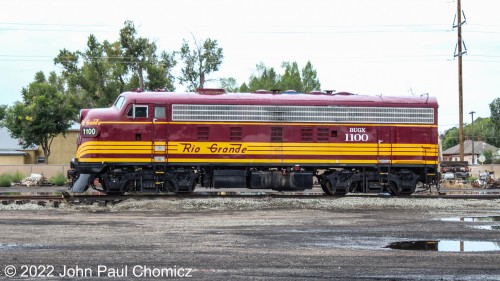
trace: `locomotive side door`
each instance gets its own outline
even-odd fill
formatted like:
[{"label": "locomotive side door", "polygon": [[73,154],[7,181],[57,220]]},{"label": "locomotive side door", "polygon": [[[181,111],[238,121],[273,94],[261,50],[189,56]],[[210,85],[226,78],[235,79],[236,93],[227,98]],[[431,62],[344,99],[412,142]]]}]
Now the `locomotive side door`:
[{"label": "locomotive side door", "polygon": [[152,151],[152,163],[158,163],[165,164],[168,162],[167,155],[168,151],[167,140],[168,124],[166,116],[166,105],[162,104],[153,104],[153,117],[152,121],[153,125]]},{"label": "locomotive side door", "polygon": [[377,128],[377,161],[378,165],[387,166],[391,164],[394,159],[393,156],[393,145],[395,142],[395,132],[394,127],[383,127],[381,128]]}]

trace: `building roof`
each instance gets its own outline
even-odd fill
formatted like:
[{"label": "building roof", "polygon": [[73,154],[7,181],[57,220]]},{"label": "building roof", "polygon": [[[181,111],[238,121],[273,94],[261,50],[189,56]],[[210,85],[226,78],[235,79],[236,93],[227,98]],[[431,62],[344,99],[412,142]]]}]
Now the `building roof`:
[{"label": "building roof", "polygon": [[[0,127],[0,151],[8,151],[27,150],[22,148],[22,147],[17,139],[11,137],[8,129],[3,127]],[[28,150],[31,150],[36,148],[28,148]]]},{"label": "building roof", "polygon": [[[474,141],[474,154],[476,155],[480,154],[484,151],[488,151],[490,150],[497,151],[498,149],[496,147],[482,141]],[[460,154],[460,145],[456,145],[442,152],[443,155],[456,155]],[[472,154],[472,140],[468,140],[464,142],[464,154]]]},{"label": "building roof", "polygon": [[20,151],[5,150],[0,150],[0,156],[27,156],[28,154],[28,153]]}]

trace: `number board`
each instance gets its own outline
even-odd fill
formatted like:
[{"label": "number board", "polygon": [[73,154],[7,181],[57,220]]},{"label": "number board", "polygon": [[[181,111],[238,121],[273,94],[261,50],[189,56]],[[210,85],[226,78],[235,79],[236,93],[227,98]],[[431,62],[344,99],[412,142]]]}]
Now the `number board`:
[{"label": "number board", "polygon": [[82,135],[85,137],[96,137],[98,133],[98,132],[97,128],[93,127],[83,127],[82,130]]}]

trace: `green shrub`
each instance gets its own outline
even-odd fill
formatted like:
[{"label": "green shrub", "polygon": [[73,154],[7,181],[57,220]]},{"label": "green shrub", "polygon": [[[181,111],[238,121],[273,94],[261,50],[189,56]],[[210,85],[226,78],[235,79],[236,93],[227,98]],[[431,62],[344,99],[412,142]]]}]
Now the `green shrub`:
[{"label": "green shrub", "polygon": [[66,179],[65,175],[61,172],[59,172],[59,173],[49,179],[49,182],[53,184],[58,186],[62,186],[66,183]]},{"label": "green shrub", "polygon": [[0,176],[0,187],[10,187],[12,183],[11,176],[7,174],[3,174],[1,175]]},{"label": "green shrub", "polygon": [[25,174],[19,171],[14,172],[16,173],[10,173],[9,175],[11,178],[12,182],[17,183],[21,182],[26,177]]}]

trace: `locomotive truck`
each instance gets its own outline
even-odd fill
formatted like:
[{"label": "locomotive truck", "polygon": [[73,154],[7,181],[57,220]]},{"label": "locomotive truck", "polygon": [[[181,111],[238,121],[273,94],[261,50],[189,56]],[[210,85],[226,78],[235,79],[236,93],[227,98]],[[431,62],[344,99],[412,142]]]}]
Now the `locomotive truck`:
[{"label": "locomotive truck", "polygon": [[300,191],[313,188],[314,177],[327,195],[351,193],[389,193],[396,195],[406,195],[414,192],[417,184],[430,185],[438,182],[438,132],[437,127],[438,105],[435,98],[410,96],[401,97],[358,95],[345,92],[315,92],[307,93],[258,91],[254,93],[228,93],[220,89],[200,89],[195,92],[126,92],[121,94],[110,108],[84,109],[80,112],[81,126],[77,143],[78,149],[68,174],[72,180],[72,192],[83,192],[91,187],[107,194],[118,194],[148,192],[193,192],[197,185],[208,188],[233,188],[266,189],[282,191]]}]

